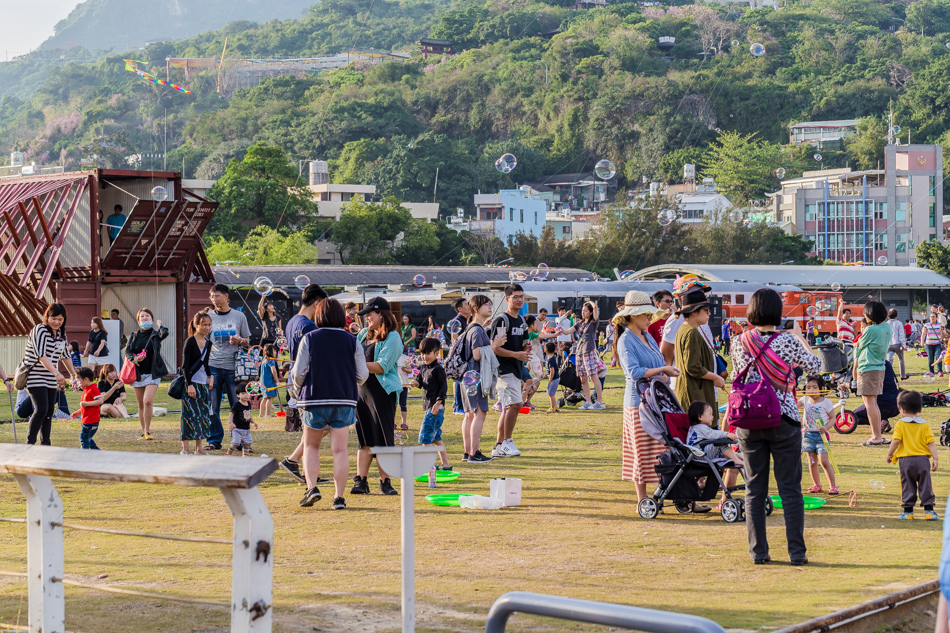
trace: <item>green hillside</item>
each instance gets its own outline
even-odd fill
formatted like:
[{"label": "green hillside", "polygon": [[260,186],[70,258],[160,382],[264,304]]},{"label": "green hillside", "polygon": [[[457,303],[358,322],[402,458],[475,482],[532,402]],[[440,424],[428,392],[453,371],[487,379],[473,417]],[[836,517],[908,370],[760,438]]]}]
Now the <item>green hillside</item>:
[{"label": "green hillside", "polygon": [[[920,0],[910,5],[869,0],[792,0],[779,11],[702,4],[645,8],[631,2],[612,2],[607,8],[577,11],[549,2],[502,0],[325,0],[301,19],[250,25],[238,23],[187,40],[149,45],[141,56],[161,78],[166,55],[217,56],[228,38],[228,57],[298,57],[371,47],[415,52],[412,61],[374,66],[358,62],[344,69],[271,79],[228,98],[216,92],[216,70],[192,76],[189,95],[150,84],[125,71],[119,55],[94,64],[69,63],[54,71],[31,99],[6,98],[0,108],[0,150],[22,149],[33,160],[79,166],[82,145],[96,147],[100,163],[120,165],[130,153],[162,152],[167,109],[168,165],[190,176],[221,177],[230,158],[243,156],[245,148],[258,141],[282,148],[295,168],[299,159],[329,159],[333,181],[374,183],[381,193],[409,201],[431,200],[438,168],[438,198],[446,212],[472,207],[472,194],[535,180],[545,174],[589,171],[598,159],[609,158],[617,165],[621,190],[649,179],[677,182],[686,161],[744,200],[775,189],[774,167],[784,166],[789,178],[818,166],[807,149],[788,147],[788,124],[807,120],[862,119],[862,133],[840,151],[825,151],[820,167],[873,168],[882,157],[888,109],[892,107],[904,141],[947,143],[950,123],[950,0]],[[420,58],[415,41],[426,34],[455,42],[459,56]],[[494,160],[507,150],[518,156],[518,168],[506,176],[493,169]],[[661,35],[677,38],[668,56],[656,46]],[[754,43],[765,47],[762,57],[749,52]],[[170,80],[184,83],[184,74],[176,70]]]},{"label": "green hillside", "polygon": [[78,46],[93,50],[122,51],[140,47],[151,41],[184,39],[203,32],[220,28],[229,22],[242,20],[259,22],[300,17],[307,7],[317,3],[312,0],[281,0],[277,2],[265,2],[261,0],[85,0],[71,11],[69,15],[55,26],[55,34],[40,46],[44,49],[57,49]]}]

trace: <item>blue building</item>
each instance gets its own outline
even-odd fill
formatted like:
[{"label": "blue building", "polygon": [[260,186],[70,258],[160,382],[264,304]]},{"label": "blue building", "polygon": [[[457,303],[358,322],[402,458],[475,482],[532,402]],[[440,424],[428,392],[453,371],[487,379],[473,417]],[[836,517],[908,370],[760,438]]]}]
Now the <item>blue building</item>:
[{"label": "blue building", "polygon": [[474,199],[476,210],[476,219],[471,222],[469,230],[475,233],[493,234],[504,242],[519,233],[532,234],[539,238],[546,221],[547,202],[521,189],[512,190],[503,190],[495,194],[475,194]]}]

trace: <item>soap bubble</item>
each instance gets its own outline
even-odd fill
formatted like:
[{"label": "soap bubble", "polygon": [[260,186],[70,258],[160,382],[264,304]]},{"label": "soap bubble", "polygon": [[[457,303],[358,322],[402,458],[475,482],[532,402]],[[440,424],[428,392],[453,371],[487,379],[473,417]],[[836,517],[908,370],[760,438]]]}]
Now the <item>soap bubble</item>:
[{"label": "soap bubble", "polygon": [[426,334],[426,338],[433,338],[443,343],[445,339],[443,332],[439,329],[434,329]]},{"label": "soap bubble", "polygon": [[757,42],[752,44],[750,48],[750,53],[755,57],[760,57],[764,55],[766,51],[763,44]]},{"label": "soap bubble", "polygon": [[901,128],[900,127],[895,125],[891,129],[891,133],[892,135],[896,135],[900,134],[901,130]]},{"label": "soap bubble", "polygon": [[630,270],[624,270],[620,275],[618,280],[626,282],[628,281],[632,281],[636,274],[636,271]]},{"label": "soap bubble", "polygon": [[785,178],[786,172],[785,168],[776,168],[776,177],[780,180]]},{"label": "soap bubble", "polygon": [[734,47],[738,47],[740,43],[739,40],[735,39],[734,38],[731,42],[731,46]]},{"label": "soap bubble", "polygon": [[412,282],[414,286],[419,287],[423,287],[426,282],[425,276],[421,274],[418,274],[413,277]]},{"label": "soap bubble", "polygon": [[835,292],[839,292],[842,290],[842,286],[839,282],[835,282],[831,284],[831,290]]},{"label": "soap bubble", "polygon": [[246,393],[252,396],[262,394],[264,391],[263,385],[259,382],[255,381],[250,381],[252,382],[248,382],[245,388]]},{"label": "soap bubble", "polygon": [[734,222],[738,223],[742,221],[744,217],[743,212],[739,209],[733,209],[729,214],[729,218]]},{"label": "soap bubble", "polygon": [[671,209],[664,209],[657,213],[657,222],[662,226],[669,226],[676,218],[676,212]]},{"label": "soap bubble", "polygon": [[262,296],[268,296],[273,292],[274,286],[273,282],[268,277],[262,276],[255,279],[253,285],[256,292]]},{"label": "soap bubble", "polygon": [[875,262],[877,266],[886,266],[888,262],[888,258],[886,256],[882,255],[877,258]]},{"label": "soap bubble", "polygon": [[537,272],[536,276],[540,279],[544,279],[547,278],[549,271],[549,266],[545,263],[539,263],[537,267]]},{"label": "soap bubble", "polygon": [[813,155],[813,159],[820,162],[822,160],[822,156],[820,153],[816,153]]},{"label": "soap bubble", "polygon": [[260,365],[264,361],[265,357],[264,353],[260,345],[256,345],[249,348],[247,353],[248,355],[248,359],[256,365]]},{"label": "soap bubble", "polygon": [[466,389],[469,395],[475,395],[477,392],[481,382],[481,374],[473,370],[469,370],[464,373],[462,379],[462,383]]},{"label": "soap bubble", "polygon": [[159,202],[163,202],[167,200],[169,196],[167,189],[161,186],[157,186],[151,189],[151,197],[153,201]]},{"label": "soap bubble", "polygon": [[933,373],[927,372],[929,373],[924,373],[922,376],[924,382],[927,383],[933,383],[935,380],[935,376]]},{"label": "soap bubble", "polygon": [[415,148],[414,143],[410,142],[407,147],[407,148],[411,150]]},{"label": "soap bubble", "polygon": [[870,480],[869,484],[874,490],[879,491],[883,491],[885,487],[884,482],[880,480]]},{"label": "soap bubble", "polygon": [[819,300],[816,304],[816,309],[822,312],[831,310],[832,305],[829,301],[825,300]]},{"label": "soap bubble", "polygon": [[950,42],[947,42],[946,45],[947,48],[950,49]]},{"label": "soap bubble", "polygon": [[452,319],[448,325],[448,330],[451,335],[456,335],[460,333],[462,329],[461,323],[457,320]]},{"label": "soap bubble", "polygon": [[304,290],[310,283],[310,279],[305,275],[300,275],[295,278],[295,287],[300,290]]},{"label": "soap bubble", "polygon": [[815,306],[808,306],[806,309],[806,315],[810,317],[815,317],[818,315],[819,311],[817,307]]},{"label": "soap bubble", "polygon": [[616,167],[610,160],[602,159],[596,163],[594,170],[596,177],[602,180],[608,180],[614,177],[616,173]]},{"label": "soap bubble", "polygon": [[496,160],[495,167],[499,172],[506,174],[510,173],[517,165],[517,158],[512,154],[506,153]]},{"label": "soap bubble", "polygon": [[528,276],[527,273],[520,271],[509,271],[509,280],[513,282],[521,282],[526,281]]}]

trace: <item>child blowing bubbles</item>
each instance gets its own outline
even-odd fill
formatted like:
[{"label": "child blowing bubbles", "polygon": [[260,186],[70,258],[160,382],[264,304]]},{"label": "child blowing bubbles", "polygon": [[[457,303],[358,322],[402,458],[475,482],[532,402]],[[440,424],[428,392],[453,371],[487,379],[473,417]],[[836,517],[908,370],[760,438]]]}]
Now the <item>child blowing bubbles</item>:
[{"label": "child blowing bubbles", "polygon": [[923,406],[921,393],[914,391],[902,391],[898,397],[898,407],[901,417],[895,426],[892,441],[886,459],[887,463],[891,463],[893,459],[897,458],[901,480],[903,513],[897,519],[906,520],[913,519],[913,510],[918,498],[925,511],[924,520],[940,520],[934,509],[935,498],[931,480],[931,471],[936,471],[938,467],[938,457],[935,446],[935,438],[929,424],[919,416]]},{"label": "child blowing bubbles", "polygon": [[414,387],[421,387],[424,391],[424,399],[425,415],[420,430],[418,441],[421,445],[435,444],[441,448],[439,455],[441,465],[438,470],[451,470],[441,437],[441,430],[444,418],[444,403],[447,392],[447,379],[444,369],[438,362],[441,346],[440,342],[434,338],[427,337],[421,341],[419,348],[424,364],[417,378],[410,383]]},{"label": "child blowing bubbles", "polygon": [[805,396],[800,399],[799,404],[804,410],[804,416],[802,450],[807,455],[809,462],[809,470],[813,483],[812,487],[807,490],[812,493],[822,493],[822,488],[819,477],[818,466],[818,460],[829,482],[829,495],[839,494],[839,490],[826,448],[822,439],[821,435],[828,432],[832,425],[830,416],[834,409],[833,403],[821,393],[826,387],[823,377],[816,375],[806,377]]},{"label": "child blowing bubbles", "polygon": [[100,408],[104,401],[110,397],[122,384],[119,380],[104,394],[100,394],[93,371],[87,367],[82,367],[77,372],[82,390],[83,390],[80,404],[82,428],[80,438],[81,448],[99,450],[93,438],[98,429],[100,421]]}]

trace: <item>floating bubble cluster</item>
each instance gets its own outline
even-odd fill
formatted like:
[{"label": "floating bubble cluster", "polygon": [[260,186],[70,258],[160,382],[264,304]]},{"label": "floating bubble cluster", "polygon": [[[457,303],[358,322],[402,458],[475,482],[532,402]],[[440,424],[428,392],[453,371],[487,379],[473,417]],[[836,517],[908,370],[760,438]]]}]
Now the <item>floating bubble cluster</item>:
[{"label": "floating bubble cluster", "polygon": [[151,197],[153,201],[160,202],[164,202],[169,198],[167,189],[161,186],[155,186],[151,191]]},{"label": "floating bubble cluster", "polygon": [[253,285],[256,292],[262,296],[268,296],[273,292],[274,286],[273,282],[268,277],[262,276],[255,279]]},{"label": "floating bubble cluster", "polygon": [[481,382],[481,374],[473,370],[469,370],[463,375],[462,382],[467,391],[468,395],[475,395],[477,392]]},{"label": "floating bubble cluster", "polygon": [[676,212],[671,209],[664,209],[657,213],[657,222],[662,226],[669,226],[676,218]]},{"label": "floating bubble cluster", "polygon": [[610,160],[602,159],[596,163],[594,170],[596,177],[602,180],[609,180],[615,176],[616,172],[616,167]]},{"label": "floating bubble cluster", "polygon": [[496,160],[495,167],[499,172],[506,174],[510,173],[517,165],[517,158],[512,154],[506,153]]},{"label": "floating bubble cluster", "polygon": [[763,44],[757,42],[750,45],[750,53],[755,57],[760,57],[765,54],[766,50]]}]

